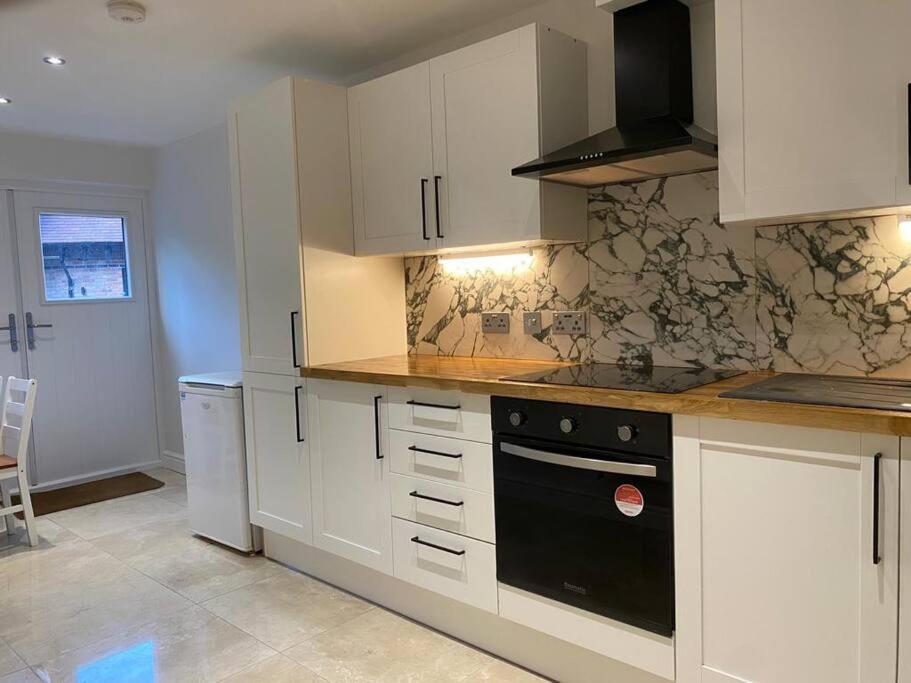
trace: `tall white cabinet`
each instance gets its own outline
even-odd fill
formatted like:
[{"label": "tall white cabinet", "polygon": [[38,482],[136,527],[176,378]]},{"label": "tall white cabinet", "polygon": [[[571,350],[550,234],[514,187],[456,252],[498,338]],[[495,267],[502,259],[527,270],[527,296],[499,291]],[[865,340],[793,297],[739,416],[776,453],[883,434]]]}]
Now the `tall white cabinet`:
[{"label": "tall white cabinet", "polygon": [[676,646],[678,682],[742,683],[746,681],[884,683],[896,680],[899,548],[899,437],[893,437],[723,420],[675,417],[675,561],[677,605]]},{"label": "tall white cabinet", "polygon": [[401,353],[406,349],[403,263],[398,258],[356,259],[353,250],[346,88],[287,77],[241,100],[229,110],[229,143],[231,155],[236,263],[239,287],[249,494],[253,523],[305,542],[313,540],[305,384],[299,375],[301,366]]},{"label": "tall white cabinet", "polygon": [[408,253],[514,243],[533,244],[548,241],[577,241],[585,239],[587,216],[586,191],[511,176],[512,168],[588,135],[587,45],[541,25],[532,24],[349,89],[349,108],[356,247],[357,254]]}]

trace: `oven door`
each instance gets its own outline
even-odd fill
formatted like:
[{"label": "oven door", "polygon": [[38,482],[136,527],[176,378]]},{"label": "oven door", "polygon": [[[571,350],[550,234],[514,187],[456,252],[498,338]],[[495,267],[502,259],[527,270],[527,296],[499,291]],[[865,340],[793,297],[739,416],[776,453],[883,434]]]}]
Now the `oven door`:
[{"label": "oven door", "polygon": [[500,582],[669,637],[674,627],[672,504],[671,460],[593,450],[503,435],[494,439],[497,577]]}]

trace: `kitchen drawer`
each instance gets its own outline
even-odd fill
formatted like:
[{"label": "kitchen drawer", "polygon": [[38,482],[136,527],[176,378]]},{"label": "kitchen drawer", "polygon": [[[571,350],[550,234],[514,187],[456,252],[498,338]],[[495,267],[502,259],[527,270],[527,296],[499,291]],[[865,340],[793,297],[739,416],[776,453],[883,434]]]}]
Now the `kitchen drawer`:
[{"label": "kitchen drawer", "polygon": [[494,507],[492,495],[464,488],[396,474],[391,474],[392,512],[394,516],[492,543],[495,542]]},{"label": "kitchen drawer", "polygon": [[[393,543],[394,577],[490,612],[497,613],[497,591],[495,546],[485,542],[460,536],[405,520],[393,518]],[[435,546],[422,545],[418,541]]]},{"label": "kitchen drawer", "polygon": [[415,388],[390,387],[388,404],[389,416],[389,424],[391,428],[443,436],[448,436],[488,443],[492,442],[490,411],[490,397],[486,395],[471,394]]},{"label": "kitchen drawer", "polygon": [[465,487],[479,491],[493,492],[493,465],[491,444],[389,429],[389,444],[392,472]]}]

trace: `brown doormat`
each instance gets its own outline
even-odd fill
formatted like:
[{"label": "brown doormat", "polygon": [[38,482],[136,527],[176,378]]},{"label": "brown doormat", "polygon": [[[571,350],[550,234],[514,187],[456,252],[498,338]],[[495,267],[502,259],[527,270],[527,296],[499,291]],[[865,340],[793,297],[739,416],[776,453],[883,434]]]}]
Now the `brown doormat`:
[{"label": "brown doormat", "polygon": [[[31,493],[31,499],[35,515],[38,516],[143,492],[154,490],[164,486],[164,482],[140,472],[136,472],[51,490]],[[20,500],[18,495],[13,495],[13,504],[19,504]],[[15,517],[24,519],[20,511]]]}]

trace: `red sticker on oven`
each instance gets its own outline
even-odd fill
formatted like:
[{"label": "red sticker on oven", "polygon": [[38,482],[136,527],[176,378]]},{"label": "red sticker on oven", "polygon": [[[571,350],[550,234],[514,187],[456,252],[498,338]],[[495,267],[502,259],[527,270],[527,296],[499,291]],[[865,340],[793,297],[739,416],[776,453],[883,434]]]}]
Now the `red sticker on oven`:
[{"label": "red sticker on oven", "polygon": [[640,515],[644,508],[644,497],[640,490],[634,486],[629,484],[623,484],[616,489],[614,496],[615,505],[622,514],[629,517],[634,517]]}]

